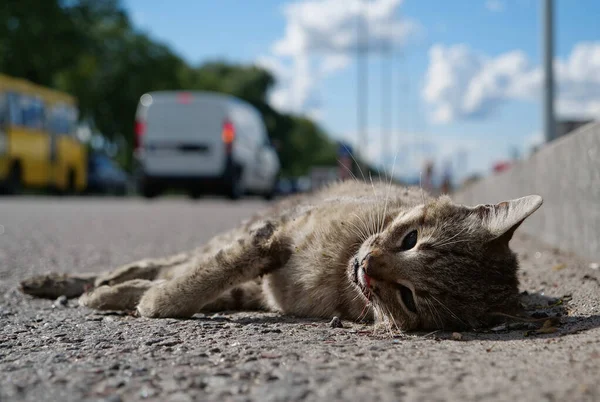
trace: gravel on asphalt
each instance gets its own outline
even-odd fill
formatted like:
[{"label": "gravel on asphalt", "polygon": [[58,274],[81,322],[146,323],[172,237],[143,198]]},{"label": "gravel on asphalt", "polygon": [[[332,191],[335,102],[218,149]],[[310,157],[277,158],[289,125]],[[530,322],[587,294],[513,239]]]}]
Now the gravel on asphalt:
[{"label": "gravel on asphalt", "polygon": [[511,243],[521,259],[521,289],[540,303],[540,318],[544,311],[563,311],[560,323],[538,332],[522,325],[501,326],[485,332],[445,332],[401,334],[364,324],[335,320],[301,319],[270,313],[224,313],[197,316],[188,320],[153,320],[112,313],[100,313],[77,306],[77,300],[45,300],[28,297],[15,290],[19,281],[25,277],[50,271],[71,272],[101,271],[145,257],[159,257],[190,249],[266,205],[253,200],[236,203],[218,199],[195,201],[170,197],[150,202],[137,199],[87,198],[0,198],[0,401],[126,401],[131,400],[198,401],[402,400],[600,400],[600,271],[596,261],[587,261],[519,235]]}]

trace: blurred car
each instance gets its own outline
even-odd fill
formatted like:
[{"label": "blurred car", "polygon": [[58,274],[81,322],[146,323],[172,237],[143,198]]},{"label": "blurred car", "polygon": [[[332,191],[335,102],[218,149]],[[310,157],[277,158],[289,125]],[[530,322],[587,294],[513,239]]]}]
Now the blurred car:
[{"label": "blurred car", "polygon": [[277,187],[277,193],[280,195],[288,195],[293,193],[294,189],[293,185],[290,179],[285,178],[281,178],[278,182]]},{"label": "blurred car", "polygon": [[302,177],[298,177],[294,180],[294,184],[295,192],[297,192],[302,193],[311,191],[312,185],[311,180],[309,177],[301,176]]},{"label": "blurred car", "polygon": [[500,161],[493,164],[492,169],[494,173],[499,173],[503,172],[507,170],[512,166],[512,162],[508,161]]},{"label": "blurred car", "polygon": [[128,175],[111,159],[103,153],[93,152],[88,156],[88,170],[87,193],[100,194],[124,195],[127,193],[128,181]]},{"label": "blurred car", "polygon": [[298,193],[302,193],[311,191],[312,187],[310,178],[306,177],[295,177],[293,178],[282,178],[278,181],[277,188],[277,193],[281,195],[289,195]]},{"label": "blurred car", "polygon": [[233,200],[247,194],[258,194],[270,199],[275,194],[280,166],[279,158],[270,142],[260,113],[250,104],[229,95],[207,92],[158,91],[145,94],[141,97],[136,114],[136,147],[134,153],[137,164],[137,180],[140,191],[146,197],[153,197],[168,189],[184,189],[193,197],[208,193],[226,194]]}]

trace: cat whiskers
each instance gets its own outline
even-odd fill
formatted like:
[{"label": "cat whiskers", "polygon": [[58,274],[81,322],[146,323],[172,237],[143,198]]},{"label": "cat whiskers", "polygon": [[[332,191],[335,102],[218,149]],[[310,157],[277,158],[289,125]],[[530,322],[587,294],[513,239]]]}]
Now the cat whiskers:
[{"label": "cat whiskers", "polygon": [[[393,338],[394,334],[392,330],[392,321],[398,330],[398,328],[393,317],[389,311],[384,305],[379,303],[375,303],[374,305],[378,312],[379,319],[378,324],[383,325],[388,332],[389,336]],[[376,331],[379,327],[375,324],[373,334],[375,335]]]},{"label": "cat whiskers", "polygon": [[338,163],[349,173],[354,180],[358,182],[359,181],[358,179],[350,169],[342,163],[341,162],[339,159],[337,159]]},{"label": "cat whiskers", "polygon": [[392,185],[393,177],[395,169],[395,165],[397,156],[397,151],[393,162],[392,171],[390,177],[386,195],[384,210],[381,222],[381,224],[379,232],[383,231],[385,225],[385,221],[387,212],[387,208],[389,197],[390,192]]},{"label": "cat whiskers", "polygon": [[429,296],[435,301],[453,317],[458,321],[465,326],[467,326],[467,324],[462,320],[450,309],[445,305],[438,299],[434,296],[430,294]]},{"label": "cat whiskers", "polygon": [[351,225],[350,230],[360,239],[356,242],[360,244],[361,244],[368,238],[368,234],[362,227],[358,226],[353,222],[349,221],[350,227]]},{"label": "cat whiskers", "polygon": [[439,312],[431,302],[431,301],[426,298],[423,298],[425,304],[430,312],[431,316],[435,323],[437,327],[443,327],[443,321]]},{"label": "cat whiskers", "polygon": [[472,240],[470,239],[461,239],[463,240],[459,240],[452,242],[447,242],[442,244],[436,245],[433,246],[437,247],[442,247],[456,244],[461,243],[469,242]]},{"label": "cat whiskers", "polygon": [[362,170],[360,165],[356,159],[355,158],[353,154],[344,143],[343,145],[344,147],[355,163],[358,168],[360,173],[361,173],[363,180],[366,181],[366,178]]},{"label": "cat whiskers", "polygon": [[424,189],[423,191],[422,180],[422,172],[420,172],[419,177],[419,186],[421,191],[423,202],[424,207],[426,205],[425,194]]},{"label": "cat whiskers", "polygon": [[466,231],[464,230],[468,230],[467,226],[460,231],[450,238],[442,241],[438,243],[433,243],[432,246],[438,248],[442,247],[459,243],[468,242],[472,240],[470,239],[461,239],[453,241],[451,241],[460,235]]},{"label": "cat whiskers", "polygon": [[388,322],[390,323],[390,333],[391,331],[391,326],[393,323],[393,325],[398,332],[401,332],[400,328],[399,328],[397,323],[394,317],[389,308],[383,305],[382,307],[386,309],[387,311]]},{"label": "cat whiskers", "polygon": [[363,309],[357,320],[359,322],[363,320],[365,318],[369,311],[369,307],[373,306],[371,302],[367,300]]},{"label": "cat whiskers", "polygon": [[[376,213],[375,218],[375,219],[372,218],[372,214],[373,210],[371,210],[370,213],[371,218],[370,221],[372,228],[372,234],[376,233],[377,229],[377,223],[379,220],[379,212]],[[369,177],[371,185],[375,199],[377,199],[378,198],[372,178],[372,177],[369,171]]]},{"label": "cat whiskers", "polygon": [[356,213],[353,213],[353,217],[354,216],[359,220],[363,227],[362,228],[356,227],[353,222],[352,224],[358,229],[362,236],[361,239],[363,243],[369,236],[373,234],[371,231],[370,226],[365,222],[361,216]]}]

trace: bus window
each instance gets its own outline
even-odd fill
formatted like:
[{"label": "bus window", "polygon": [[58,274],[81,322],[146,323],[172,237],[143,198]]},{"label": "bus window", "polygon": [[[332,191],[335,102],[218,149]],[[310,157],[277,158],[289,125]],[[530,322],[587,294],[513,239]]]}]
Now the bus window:
[{"label": "bus window", "polygon": [[5,93],[0,93],[0,129],[4,128],[8,120],[8,106],[7,97]]},{"label": "bus window", "polygon": [[6,94],[0,91],[0,156],[6,153],[8,149],[8,142],[6,134],[6,131],[8,119],[8,104]]},{"label": "bus window", "polygon": [[70,135],[74,133],[77,116],[76,109],[71,106],[63,104],[56,104],[49,110],[48,119],[48,128],[52,134],[61,135]]},{"label": "bus window", "polygon": [[9,121],[11,125],[16,126],[23,126],[20,100],[20,96],[15,93],[7,93],[7,97],[9,109]]},{"label": "bus window", "polygon": [[62,130],[61,125],[62,120],[60,117],[60,111],[59,106],[55,105],[49,109],[48,116],[48,128],[51,134],[60,134]]},{"label": "bus window", "polygon": [[21,95],[20,103],[22,116],[22,123],[25,127],[39,130],[44,128],[44,106],[42,100],[38,98],[29,96]]},{"label": "bus window", "polygon": [[72,106],[67,106],[68,112],[68,121],[69,123],[68,130],[67,134],[74,136],[76,136],[76,129],[78,118],[78,112],[77,108]]}]

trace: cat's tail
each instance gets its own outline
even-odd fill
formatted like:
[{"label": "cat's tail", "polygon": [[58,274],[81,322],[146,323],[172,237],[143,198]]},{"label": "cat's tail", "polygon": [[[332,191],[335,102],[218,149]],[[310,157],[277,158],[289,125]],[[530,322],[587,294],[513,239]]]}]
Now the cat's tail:
[{"label": "cat's tail", "polygon": [[51,299],[55,299],[63,295],[69,298],[79,297],[85,292],[93,287],[98,275],[92,273],[82,274],[49,273],[47,274],[39,275],[28,278],[20,282],[19,288],[21,292],[35,297]]}]

